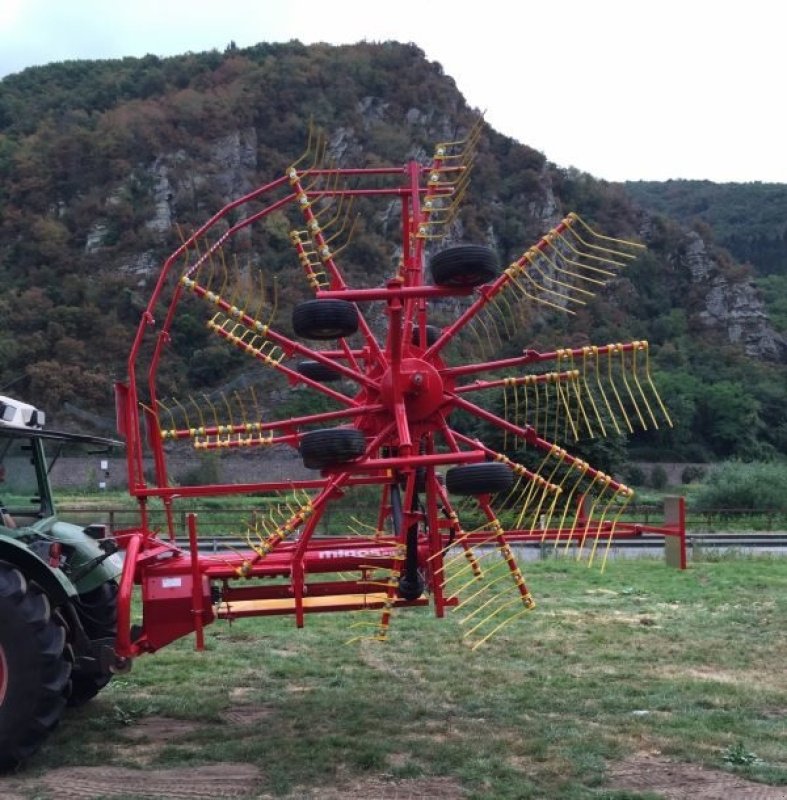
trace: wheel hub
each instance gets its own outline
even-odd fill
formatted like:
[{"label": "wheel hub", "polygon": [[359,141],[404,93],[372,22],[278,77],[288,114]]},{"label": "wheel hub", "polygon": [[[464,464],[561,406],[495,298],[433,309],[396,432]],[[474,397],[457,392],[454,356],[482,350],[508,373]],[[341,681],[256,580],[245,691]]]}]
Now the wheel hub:
[{"label": "wheel hub", "polygon": [[420,421],[432,415],[444,402],[443,381],[438,371],[434,366],[419,358],[406,358],[401,361],[400,369],[389,368],[382,378],[380,386],[380,400],[389,410],[393,409],[396,399],[395,386],[401,391],[408,419],[412,421]]}]

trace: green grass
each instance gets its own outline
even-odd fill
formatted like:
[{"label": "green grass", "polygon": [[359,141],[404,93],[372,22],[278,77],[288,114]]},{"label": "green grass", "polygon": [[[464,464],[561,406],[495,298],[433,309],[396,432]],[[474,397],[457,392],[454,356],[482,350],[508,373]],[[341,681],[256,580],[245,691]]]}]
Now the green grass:
[{"label": "green grass", "polygon": [[[305,629],[297,631],[289,617],[216,624],[208,629],[206,653],[194,653],[192,640],[183,640],[157,654],[139,659],[131,673],[118,677],[90,706],[69,715],[28,769],[32,779],[57,766],[106,765],[159,768],[229,761],[258,764],[263,779],[253,792],[277,795],[335,786],[372,776],[379,779],[450,777],[471,798],[643,798],[649,795],[604,791],[608,764],[643,751],[728,771],[771,784],[787,784],[786,741],[787,687],[782,679],[787,650],[787,559],[763,558],[724,559],[678,572],[649,559],[611,561],[603,577],[581,564],[553,559],[529,565],[525,573],[539,607],[476,652],[462,644],[458,618],[434,619],[427,610],[397,610],[388,643],[345,642],[364,628],[351,628],[353,622],[377,620],[373,611],[366,616],[322,615],[308,617]],[[140,761],[133,727],[159,715],[196,723],[182,735],[163,740]],[[254,724],[229,721],[222,715],[235,707],[258,714]]]}]

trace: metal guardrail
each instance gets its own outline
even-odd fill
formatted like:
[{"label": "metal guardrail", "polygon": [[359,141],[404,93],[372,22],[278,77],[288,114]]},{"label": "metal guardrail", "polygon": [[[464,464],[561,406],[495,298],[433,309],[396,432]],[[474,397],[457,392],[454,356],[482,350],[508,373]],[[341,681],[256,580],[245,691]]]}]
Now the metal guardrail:
[{"label": "metal guardrail", "polygon": [[[787,531],[787,508],[753,511],[749,509],[721,509],[710,512],[694,511],[688,506],[686,514],[686,528],[689,535],[732,533],[751,535],[762,533]],[[250,507],[228,507],[197,510],[200,536],[237,536],[243,533],[252,513]],[[112,507],[87,509],[63,505],[58,507],[58,514],[70,521],[87,524],[96,523],[107,524],[112,532],[137,525],[139,517],[136,509]],[[654,504],[637,504],[629,507],[620,522],[636,521],[646,526],[661,523],[664,512],[662,506]],[[348,509],[329,508],[320,520],[317,532],[340,535],[347,533],[349,514]],[[148,512],[151,527],[156,530],[166,531],[166,521],[163,509],[150,508]],[[377,519],[378,505],[353,506],[352,514],[360,519]],[[186,535],[186,510],[175,510],[174,515],[177,535]]]}]

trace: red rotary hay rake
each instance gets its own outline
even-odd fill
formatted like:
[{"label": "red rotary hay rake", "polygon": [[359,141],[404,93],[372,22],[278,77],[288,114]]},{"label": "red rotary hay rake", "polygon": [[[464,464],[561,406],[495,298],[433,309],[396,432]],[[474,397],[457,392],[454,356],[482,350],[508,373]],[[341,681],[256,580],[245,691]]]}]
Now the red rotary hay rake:
[{"label": "red rotary hay rake", "polygon": [[[311,139],[306,154],[278,179],[227,205],[187,240],[165,263],[138,330],[128,364],[128,382],[117,387],[119,429],[126,441],[130,489],[140,502],[141,526],[118,534],[126,555],[120,588],[117,653],[122,660],[155,650],[193,630],[201,647],[204,626],[215,619],[291,613],[301,627],[308,612],[371,609],[369,636],[385,639],[395,607],[432,604],[438,617],[455,608],[468,642],[473,648],[535,606],[511,543],[536,540],[603,567],[612,538],[641,529],[621,520],[632,490],[568,452],[562,443],[669,422],[651,379],[646,341],[541,351],[506,351],[526,311],[538,304],[569,313],[638,255],[641,245],[603,236],[572,213],[503,271],[490,248],[466,244],[439,250],[434,243],[451,231],[467,183],[472,152],[481,131],[480,121],[462,142],[439,143],[431,163],[361,169],[323,166],[324,145]],[[275,409],[262,412],[255,389],[215,397],[168,399],[159,396],[159,376],[184,303],[204,308],[208,329],[231,350],[237,350],[270,379],[323,396],[328,411],[276,419]],[[167,456],[179,443],[224,454],[283,445],[296,449],[312,476],[272,481],[259,479],[267,461],[249,459],[249,482],[173,487],[168,476]],[[379,287],[351,288],[337,258],[352,234],[351,209],[356,198],[382,202],[387,220],[398,204],[401,233],[400,256],[389,281]],[[196,516],[188,516],[189,547],[177,545],[176,503],[200,496],[247,495],[256,506],[242,532],[249,548],[208,554],[200,552]],[[290,321],[279,319],[277,289],[255,281],[258,254],[286,225],[310,298],[296,304]],[[325,536],[320,523],[329,507],[376,495],[376,518],[348,522],[346,536]],[[162,502],[169,527],[163,535],[149,529],[149,502]],[[142,585],[143,625],[130,626],[133,585]],[[494,447],[472,434],[479,424],[493,432]],[[143,467],[151,459],[156,477],[148,482]]]}]

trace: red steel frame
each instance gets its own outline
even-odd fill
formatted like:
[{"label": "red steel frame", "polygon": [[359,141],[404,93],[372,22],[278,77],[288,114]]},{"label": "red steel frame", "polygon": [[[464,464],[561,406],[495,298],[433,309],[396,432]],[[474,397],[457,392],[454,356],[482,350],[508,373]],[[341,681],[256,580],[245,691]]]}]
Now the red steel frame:
[{"label": "red steel frame", "polygon": [[[533,428],[514,425],[466,399],[470,393],[499,384],[474,378],[480,373],[530,364],[555,356],[526,350],[519,357],[449,368],[442,362],[441,350],[505,286],[507,274],[478,289],[425,286],[423,229],[430,216],[422,207],[423,196],[451,195],[452,187],[433,180],[446,167],[438,157],[429,167],[412,162],[398,168],[342,169],[290,169],[287,174],[226,205],[166,259],[143,315],[128,358],[128,380],[116,386],[118,429],[126,441],[129,489],[140,505],[140,527],[117,534],[126,556],[119,594],[118,656],[124,660],[155,649],[192,631],[202,647],[204,626],[215,618],[213,589],[221,589],[221,615],[230,618],[260,614],[292,613],[301,627],[306,613],[376,607],[387,613],[394,604],[424,605],[427,599],[403,600],[368,577],[379,568],[395,573],[401,568],[407,530],[419,527],[417,553],[438,616],[456,599],[443,596],[441,588],[442,551],[455,532],[448,498],[434,468],[487,461],[493,451],[450,430],[450,413],[459,408],[548,452],[554,445],[538,436]],[[265,325],[264,337],[287,357],[304,356],[330,366],[358,386],[353,397],[306,377],[282,363],[272,365],[294,385],[303,384],[336,400],[343,410],[275,421],[257,422],[253,430],[268,443],[283,443],[298,448],[303,427],[317,423],[349,424],[365,433],[367,452],[356,462],[325,471],[314,479],[177,487],[169,483],[163,436],[156,417],[158,375],[179,305],[189,291],[203,298],[211,292],[192,278],[230,237],[280,209],[293,205],[302,211],[318,248],[330,286],[316,291],[316,298],[340,298],[361,305],[383,300],[388,318],[387,340],[380,344],[359,312],[363,346],[352,350],[343,339],[335,350],[316,350]],[[188,519],[189,551],[175,546],[174,499],[297,490],[314,492],[310,507],[297,513],[292,522],[293,540],[280,536],[264,553],[255,550],[208,555],[199,553],[196,517]],[[348,288],[310,209],[321,198],[354,196],[397,199],[401,206],[401,265],[397,277],[380,288]],[[378,530],[391,514],[389,487],[395,479],[404,485],[400,531],[372,536],[314,537],[318,522],[328,505],[350,487],[374,483],[383,487]],[[425,342],[428,302],[435,298],[472,295],[471,305],[426,348],[411,344],[417,328]],[[147,510],[151,498],[163,503],[168,519],[168,537],[162,538],[150,529]],[[144,626],[131,633],[131,600],[135,583],[143,587]],[[507,541],[565,538],[565,531],[505,531]],[[252,329],[258,321],[214,295],[208,298],[219,309]],[[412,511],[418,467],[426,472],[425,512]],[[242,435],[245,425],[205,428],[203,435]],[[642,526],[620,525],[611,535],[628,536],[645,530]],[[155,480],[149,485],[144,472],[146,453],[153,459]],[[192,431],[172,431],[168,440],[189,439]],[[322,179],[325,187],[313,192],[303,182]],[[375,184],[367,188],[343,186],[346,179]],[[464,542],[489,540],[490,532],[478,532]],[[199,246],[213,233],[215,242],[200,254]],[[308,281],[314,281],[307,259],[301,258]],[[231,334],[221,328],[215,332],[237,345]],[[335,579],[342,572],[355,573],[352,579]],[[137,375],[147,363],[146,379]],[[478,507],[489,510],[482,496]],[[588,476],[601,475],[588,467]],[[240,446],[235,439],[225,447]]]}]

